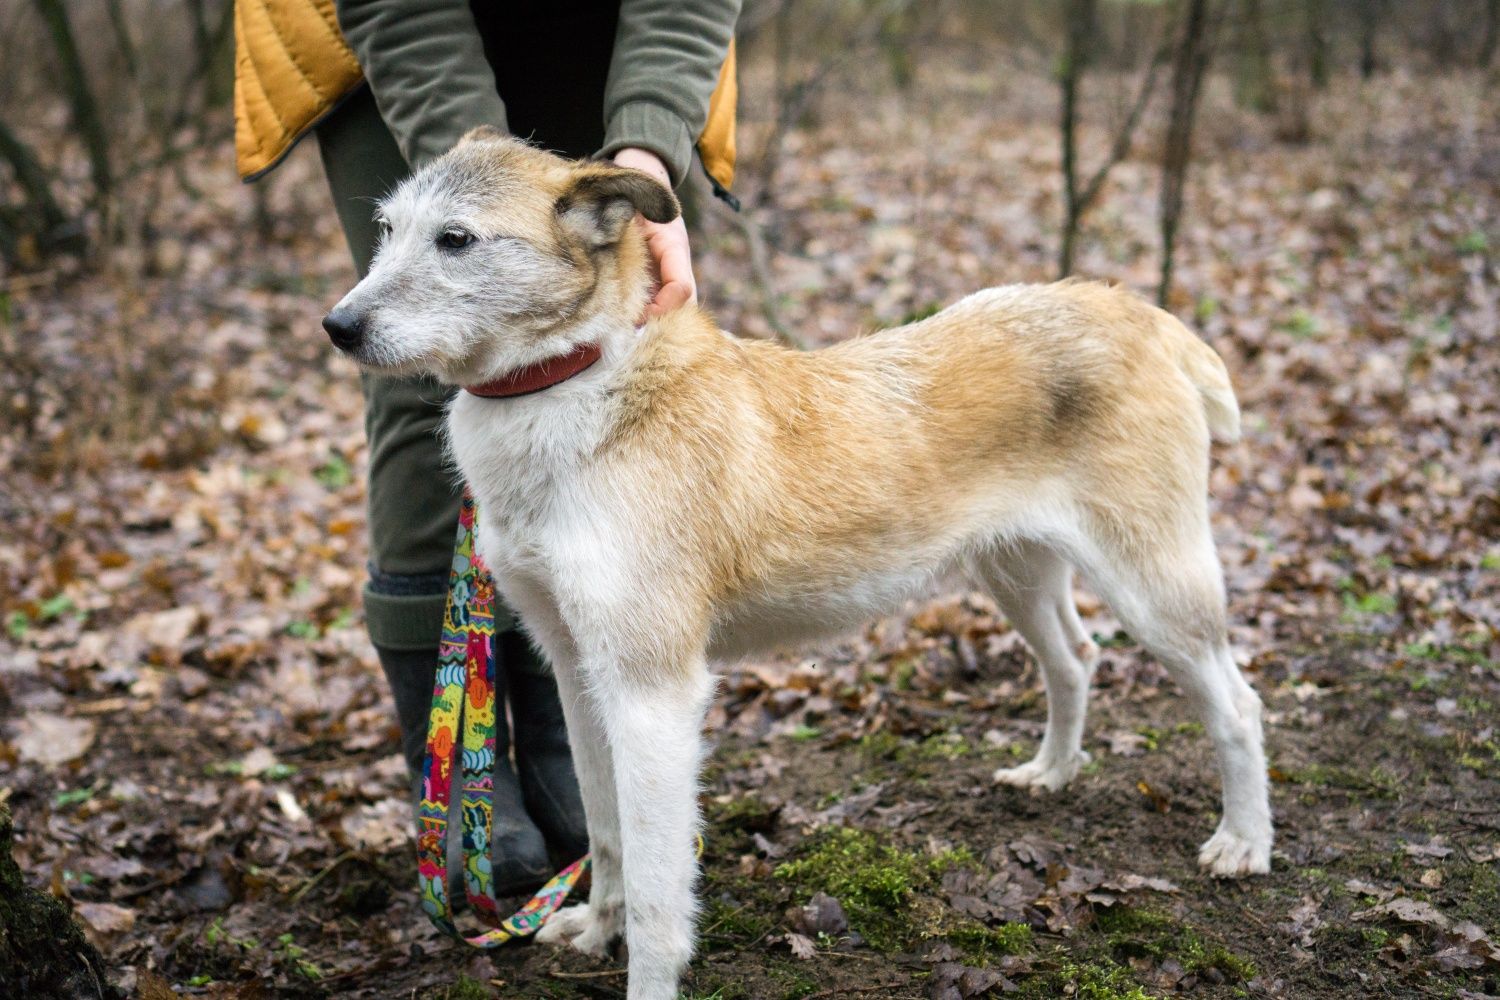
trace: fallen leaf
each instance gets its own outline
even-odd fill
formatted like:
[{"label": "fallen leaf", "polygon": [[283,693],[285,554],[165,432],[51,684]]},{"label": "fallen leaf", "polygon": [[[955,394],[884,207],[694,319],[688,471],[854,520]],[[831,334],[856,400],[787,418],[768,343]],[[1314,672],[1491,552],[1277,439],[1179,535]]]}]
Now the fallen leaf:
[{"label": "fallen leaf", "polygon": [[390,797],[378,802],[362,805],[342,818],[340,827],[352,846],[363,849],[382,851],[406,844],[411,834],[412,815],[410,803],[404,798]]},{"label": "fallen leaf", "polygon": [[113,936],[130,930],[134,927],[137,916],[136,910],[106,902],[80,902],[75,907],[77,914],[91,932],[96,944],[101,944]]},{"label": "fallen leaf", "polygon": [[816,956],[817,950],[814,940],[806,935],[794,932],[790,932],[785,935],[785,940],[795,957],[802,960],[810,960]]},{"label": "fallen leaf", "polygon": [[74,718],[50,713],[33,711],[20,720],[14,745],[21,758],[50,767],[59,765],[81,758],[93,744],[97,726],[91,720]]}]

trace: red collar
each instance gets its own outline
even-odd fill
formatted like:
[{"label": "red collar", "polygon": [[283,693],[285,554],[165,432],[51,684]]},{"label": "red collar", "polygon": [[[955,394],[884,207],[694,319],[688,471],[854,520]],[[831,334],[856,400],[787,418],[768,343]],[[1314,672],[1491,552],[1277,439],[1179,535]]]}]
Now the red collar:
[{"label": "red collar", "polygon": [[513,371],[481,384],[463,387],[467,392],[484,398],[504,398],[521,396],[539,392],[565,381],[583,372],[600,359],[601,350],[598,344],[586,343],[577,346],[571,351]]}]

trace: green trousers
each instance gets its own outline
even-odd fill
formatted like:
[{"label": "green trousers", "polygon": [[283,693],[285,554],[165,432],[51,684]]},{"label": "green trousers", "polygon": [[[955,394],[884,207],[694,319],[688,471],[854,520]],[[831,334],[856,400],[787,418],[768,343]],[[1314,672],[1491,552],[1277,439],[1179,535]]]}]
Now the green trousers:
[{"label": "green trousers", "polygon": [[[434,648],[440,633],[461,489],[456,473],[446,466],[438,435],[444,405],[453,390],[427,378],[396,378],[362,373],[370,470],[368,487],[369,577],[363,596],[372,644],[385,649],[413,650]],[[380,237],[373,214],[374,204],[410,172],[378,110],[368,88],[358,90],[316,128],[319,146],[338,215],[360,278],[366,275]],[[497,620],[497,629],[511,624]]]}]

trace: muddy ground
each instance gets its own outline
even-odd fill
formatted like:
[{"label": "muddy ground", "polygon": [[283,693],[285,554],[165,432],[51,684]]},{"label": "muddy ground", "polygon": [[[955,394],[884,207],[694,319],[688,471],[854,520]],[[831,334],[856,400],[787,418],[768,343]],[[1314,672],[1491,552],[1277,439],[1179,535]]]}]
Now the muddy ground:
[{"label": "muddy ground", "polygon": [[[1247,416],[1244,442],[1215,450],[1215,528],[1227,570],[1233,643],[1265,702],[1278,841],[1272,875],[1232,884],[1199,876],[1194,855],[1217,821],[1217,775],[1209,743],[1172,684],[1079,586],[1087,624],[1105,646],[1085,741],[1095,760],[1067,791],[1043,797],[991,785],[990,774],[1034,749],[1045,712],[1032,659],[981,596],[959,594],[914,607],[841,645],[729,670],[712,722],[700,951],[685,994],[697,1000],[893,997],[1476,997],[1500,994],[1500,580],[1500,335],[1495,328],[1500,152],[1494,88],[1471,76],[1416,79],[1397,73],[1318,98],[1310,143],[1291,145],[1211,93],[1172,306],[1227,357]],[[401,773],[387,700],[359,621],[364,453],[354,371],[328,356],[315,320],[351,279],[311,151],[301,150],[258,195],[232,186],[224,150],[186,163],[182,200],[150,247],[121,250],[107,268],[8,285],[0,583],[0,794],[15,812],[17,859],[29,882],[70,902],[125,989],[140,996],[623,997],[623,968],[524,944],[481,956],[440,938],[418,911]],[[903,320],[986,284],[1050,277],[1056,242],[1056,145],[1046,84],[974,63],[896,93],[836,89],[789,136],[768,209],[777,320],[820,342]],[[1081,270],[1149,291],[1154,265],[1155,164],[1145,154],[1123,163],[1085,233]],[[705,300],[731,330],[767,332],[737,226],[706,209],[696,243]],[[748,144],[764,131],[750,104]]]}]

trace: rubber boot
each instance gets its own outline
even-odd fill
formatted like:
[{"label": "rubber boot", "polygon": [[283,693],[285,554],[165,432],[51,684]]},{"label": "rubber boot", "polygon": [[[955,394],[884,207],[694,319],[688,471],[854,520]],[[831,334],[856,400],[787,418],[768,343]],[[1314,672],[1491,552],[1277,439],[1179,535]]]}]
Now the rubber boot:
[{"label": "rubber boot", "polygon": [[521,632],[512,630],[497,637],[498,654],[508,683],[515,736],[516,763],[528,815],[540,827],[559,867],[577,860],[588,850],[587,826],[556,681],[549,667]]},{"label": "rubber boot", "polygon": [[[554,873],[543,833],[528,815],[527,800],[511,760],[511,739],[504,707],[507,695],[505,670],[496,669],[496,764],[493,779],[493,808],[491,850],[494,890],[498,897],[532,892]],[[421,794],[421,771],[425,756],[428,720],[434,690],[438,650],[395,650],[377,647],[377,654],[394,696],[402,741],[402,752],[412,778],[414,810]],[[461,823],[456,790],[449,822],[449,869],[452,880],[450,898],[456,905],[462,898]]]}]

